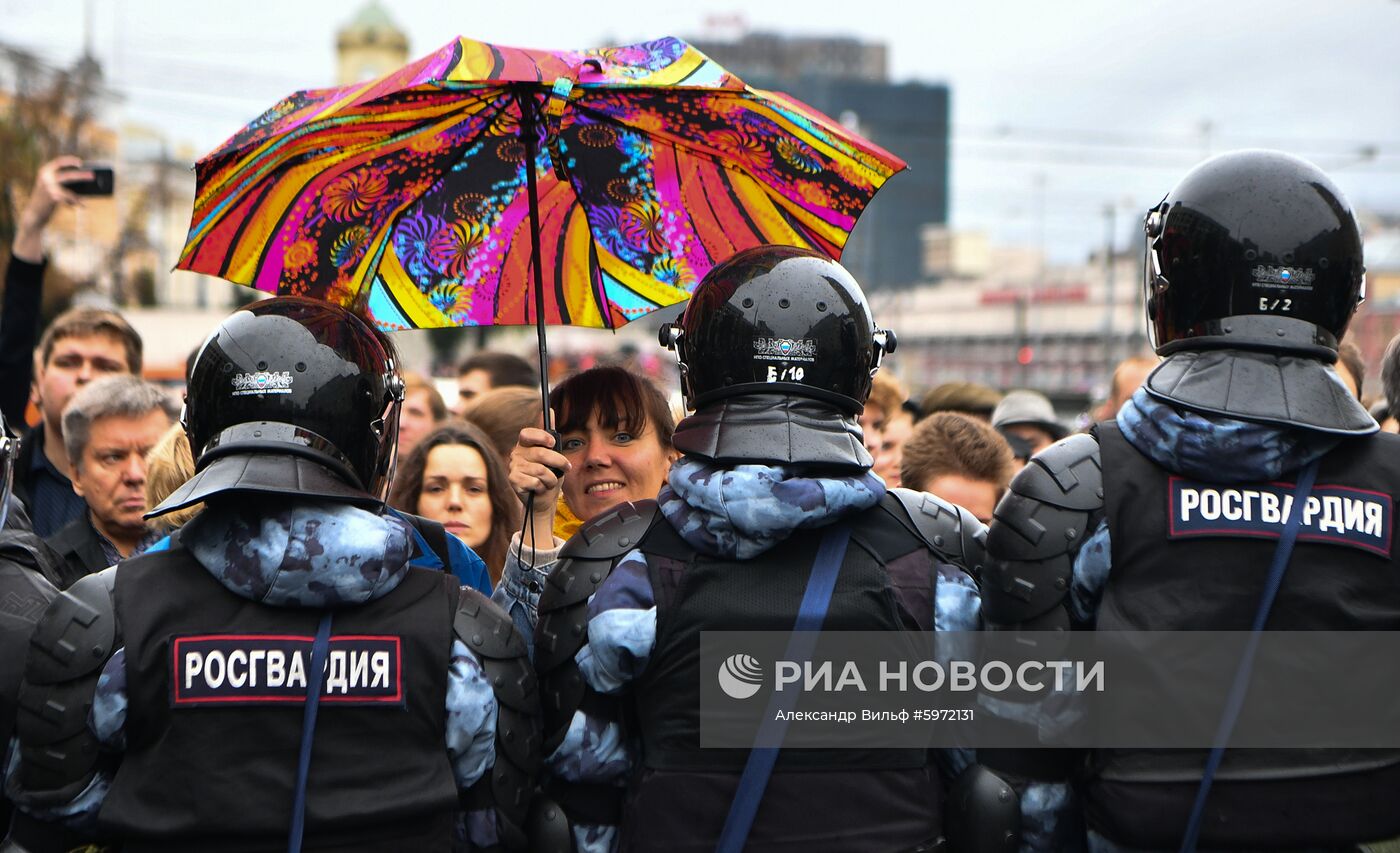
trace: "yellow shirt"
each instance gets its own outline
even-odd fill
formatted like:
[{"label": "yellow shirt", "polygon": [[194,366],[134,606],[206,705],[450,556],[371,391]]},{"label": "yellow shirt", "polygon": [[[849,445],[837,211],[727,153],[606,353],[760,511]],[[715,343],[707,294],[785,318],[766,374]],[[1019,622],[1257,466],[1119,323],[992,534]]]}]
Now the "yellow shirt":
[{"label": "yellow shirt", "polygon": [[552,533],[556,538],[566,541],[583,525],[583,521],[573,514],[562,494],[557,501]]}]

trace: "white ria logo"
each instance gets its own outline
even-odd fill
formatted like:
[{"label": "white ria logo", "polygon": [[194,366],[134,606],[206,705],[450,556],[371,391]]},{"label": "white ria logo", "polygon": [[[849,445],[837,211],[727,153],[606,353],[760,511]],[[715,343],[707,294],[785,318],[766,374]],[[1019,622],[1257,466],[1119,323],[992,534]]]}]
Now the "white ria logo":
[{"label": "white ria logo", "polygon": [[736,699],[746,699],[757,693],[761,685],[763,673],[761,664],[754,657],[744,654],[735,654],[728,657],[722,664],[718,673],[718,679],[722,690],[730,697]]}]

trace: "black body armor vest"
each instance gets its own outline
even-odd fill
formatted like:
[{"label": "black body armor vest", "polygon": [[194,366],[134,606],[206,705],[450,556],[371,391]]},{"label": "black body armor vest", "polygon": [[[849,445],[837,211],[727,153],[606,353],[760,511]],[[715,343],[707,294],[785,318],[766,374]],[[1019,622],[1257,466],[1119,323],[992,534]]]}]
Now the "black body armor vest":
[{"label": "black body armor vest", "polygon": [[[1202,483],[1161,469],[1130,445],[1113,422],[1098,425],[1113,564],[1098,613],[1097,628],[1102,631],[1249,630],[1257,610],[1285,516],[1283,496],[1293,494],[1295,473],[1284,483]],[[1394,496],[1400,485],[1400,438],[1384,434],[1346,440],[1322,459],[1304,523],[1266,627],[1270,630],[1400,630],[1400,577],[1392,544]],[[1200,840],[1202,847],[1251,846],[1293,847],[1342,845],[1400,834],[1400,815],[1385,793],[1400,789],[1400,750],[1227,749],[1211,790]],[[1173,849],[1180,843],[1208,754],[1206,750],[1114,750],[1096,751],[1084,798],[1089,825],[1114,841],[1136,847]],[[1155,664],[1164,702],[1191,703],[1172,676],[1173,661]]]},{"label": "black body armor vest", "polygon": [[[646,555],[657,606],[657,637],[646,670],[634,684],[634,713],[643,744],[643,763],[632,783],[623,823],[622,850],[712,851],[736,790],[748,749],[699,749],[699,631],[786,631],[793,627],[821,537],[820,532],[795,535],[761,556],[746,561],[711,558],[696,553],[665,520],[659,520],[638,546]],[[782,750],[745,848],[752,851],[823,851],[910,850],[941,835],[943,783],[925,750]],[[891,496],[884,503],[848,519],[852,533],[823,626],[824,631],[915,631],[932,629],[934,583],[939,564],[927,544],[896,519],[897,505]]]},{"label": "black body armor vest", "polygon": [[[127,688],[126,751],[99,818],[104,829],[127,840],[125,850],[284,850],[290,823],[311,645],[322,611],[265,606],[230,593],[177,544],[169,551],[139,557],[119,565],[115,590],[116,615],[125,641]],[[449,850],[458,799],[445,744],[445,694],[458,588],[452,575],[411,568],[398,587],[378,600],[334,611],[326,679],[314,738],[306,803],[306,850]]]}]

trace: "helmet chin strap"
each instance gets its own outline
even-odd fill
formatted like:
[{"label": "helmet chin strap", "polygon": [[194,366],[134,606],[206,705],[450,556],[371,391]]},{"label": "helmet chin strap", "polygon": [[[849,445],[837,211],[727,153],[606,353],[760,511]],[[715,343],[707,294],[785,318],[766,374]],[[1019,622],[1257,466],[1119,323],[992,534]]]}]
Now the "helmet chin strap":
[{"label": "helmet chin strap", "polygon": [[382,480],[373,496],[380,501],[380,513],[388,509],[387,497],[395,478],[398,458],[398,437],[401,408],[405,393],[403,378],[396,373],[390,383],[390,397],[381,416],[375,423],[379,425],[375,430],[379,435],[380,443],[388,442],[389,456]]},{"label": "helmet chin strap", "polygon": [[691,389],[686,353],[683,341],[684,332],[680,322],[662,324],[659,333],[659,340],[662,347],[676,353],[682,397],[687,411],[694,411],[696,407],[694,403],[694,395]]},{"label": "helmet chin strap", "polygon": [[8,437],[4,424],[3,418],[0,418],[0,527],[2,529],[7,516],[12,485],[14,461],[18,454],[19,440]]},{"label": "helmet chin strap", "polygon": [[380,501],[380,513],[388,509],[387,497],[391,489],[396,473],[398,457],[397,436],[395,436],[390,452],[390,458],[385,475],[374,497]]}]

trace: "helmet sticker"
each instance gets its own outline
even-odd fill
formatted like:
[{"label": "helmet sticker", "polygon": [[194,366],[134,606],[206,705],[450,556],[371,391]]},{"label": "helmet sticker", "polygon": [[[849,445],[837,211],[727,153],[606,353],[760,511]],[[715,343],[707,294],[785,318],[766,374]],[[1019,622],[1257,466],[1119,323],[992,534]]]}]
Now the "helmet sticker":
[{"label": "helmet sticker", "polygon": [[1302,290],[1313,290],[1315,274],[1311,268],[1301,268],[1281,266],[1256,265],[1252,271],[1254,286],[1275,289]]},{"label": "helmet sticker", "polygon": [[241,396],[275,394],[288,394],[292,392],[293,377],[289,371],[258,371],[233,374],[232,379],[233,391],[231,396]]},{"label": "helmet sticker", "polygon": [[760,337],[754,339],[754,358],[760,361],[795,361],[814,362],[817,352],[816,341],[808,339],[797,339]]}]

